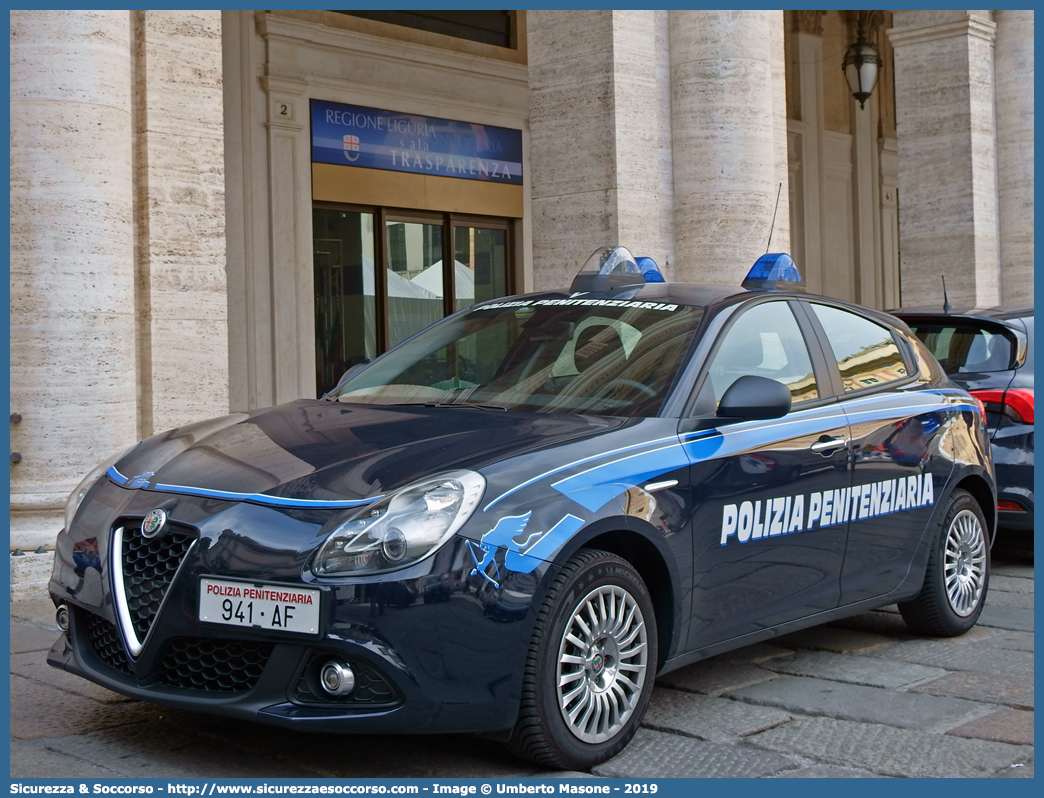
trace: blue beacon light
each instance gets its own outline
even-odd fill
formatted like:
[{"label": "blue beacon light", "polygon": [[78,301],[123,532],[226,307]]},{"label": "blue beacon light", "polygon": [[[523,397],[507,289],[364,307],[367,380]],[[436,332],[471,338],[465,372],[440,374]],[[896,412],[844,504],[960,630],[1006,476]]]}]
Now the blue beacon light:
[{"label": "blue beacon light", "polygon": [[636,257],[636,262],[641,271],[646,283],[662,283],[666,282],[655,260],[650,257]]},{"label": "blue beacon light", "polygon": [[570,291],[574,293],[584,293],[603,294],[619,298],[628,298],[636,294],[645,284],[653,282],[666,282],[654,260],[648,257],[635,258],[625,247],[601,247],[589,257],[573,280]]},{"label": "blue beacon light", "polygon": [[801,292],[806,291],[802,276],[790,256],[785,253],[769,253],[760,257],[753,266],[742,283],[742,287],[751,290],[781,290]]}]

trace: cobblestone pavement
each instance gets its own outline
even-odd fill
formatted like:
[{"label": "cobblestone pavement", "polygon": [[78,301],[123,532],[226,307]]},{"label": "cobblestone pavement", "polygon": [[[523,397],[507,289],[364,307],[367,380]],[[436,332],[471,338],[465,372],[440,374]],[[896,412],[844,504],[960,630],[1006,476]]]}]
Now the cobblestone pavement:
[{"label": "cobblestone pavement", "polygon": [[[708,659],[660,678],[644,726],[623,753],[594,770],[594,775],[610,777],[1033,777],[1033,574],[1032,551],[998,552],[981,624],[956,640],[911,636],[894,606]],[[44,656],[56,637],[49,600],[15,602],[11,609],[11,777],[518,777],[554,775],[516,759],[495,742],[471,736],[349,736],[302,733],[148,705],[115,694],[46,665]]]}]

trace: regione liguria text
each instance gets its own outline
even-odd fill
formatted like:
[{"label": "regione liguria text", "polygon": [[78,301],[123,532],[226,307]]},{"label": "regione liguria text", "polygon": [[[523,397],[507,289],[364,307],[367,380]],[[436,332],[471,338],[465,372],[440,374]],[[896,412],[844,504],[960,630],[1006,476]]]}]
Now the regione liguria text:
[{"label": "regione liguria text", "polygon": [[522,134],[518,130],[408,114],[392,111],[311,100],[312,162],[511,184],[522,185]]},{"label": "regione liguria text", "polygon": [[807,496],[800,494],[725,505],[723,509],[720,543],[723,547],[733,540],[743,543],[822,528],[892,513],[905,511],[934,504],[934,489],[931,473],[920,474],[863,484],[831,491],[813,492]]}]

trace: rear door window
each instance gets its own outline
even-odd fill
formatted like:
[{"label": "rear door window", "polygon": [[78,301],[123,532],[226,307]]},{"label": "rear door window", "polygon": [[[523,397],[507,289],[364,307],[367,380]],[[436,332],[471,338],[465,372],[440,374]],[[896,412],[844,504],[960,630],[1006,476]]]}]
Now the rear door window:
[{"label": "rear door window", "polygon": [[810,303],[825,333],[839,369],[845,394],[866,389],[907,378],[907,368],[890,329],[856,313],[830,306]]}]

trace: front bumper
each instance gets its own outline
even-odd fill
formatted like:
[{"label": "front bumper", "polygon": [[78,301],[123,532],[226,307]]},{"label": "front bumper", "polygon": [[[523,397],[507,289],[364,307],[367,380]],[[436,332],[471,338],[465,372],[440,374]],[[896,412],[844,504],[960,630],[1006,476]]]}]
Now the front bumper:
[{"label": "front bumper", "polygon": [[[392,733],[493,732],[513,727],[519,709],[522,672],[533,623],[531,604],[541,574],[508,575],[498,587],[471,571],[473,566],[463,540],[454,540],[432,557],[403,572],[347,582],[315,581],[306,566],[324,519],[253,505],[224,503],[124,489],[106,483],[69,532],[60,533],[50,591],[53,600],[71,607],[71,626],[49,652],[48,663],[120,693],[157,704],[315,731]],[[127,529],[160,503],[177,525],[196,537],[166,589],[136,656],[131,655],[121,628],[112,576],[111,529],[122,524]],[[306,587],[322,591],[318,635],[296,635],[205,623],[198,620],[198,583],[203,575]],[[348,662],[359,679],[348,697],[329,697],[318,685],[317,672],[331,657]],[[83,557],[84,540],[99,548],[96,557]]]}]

